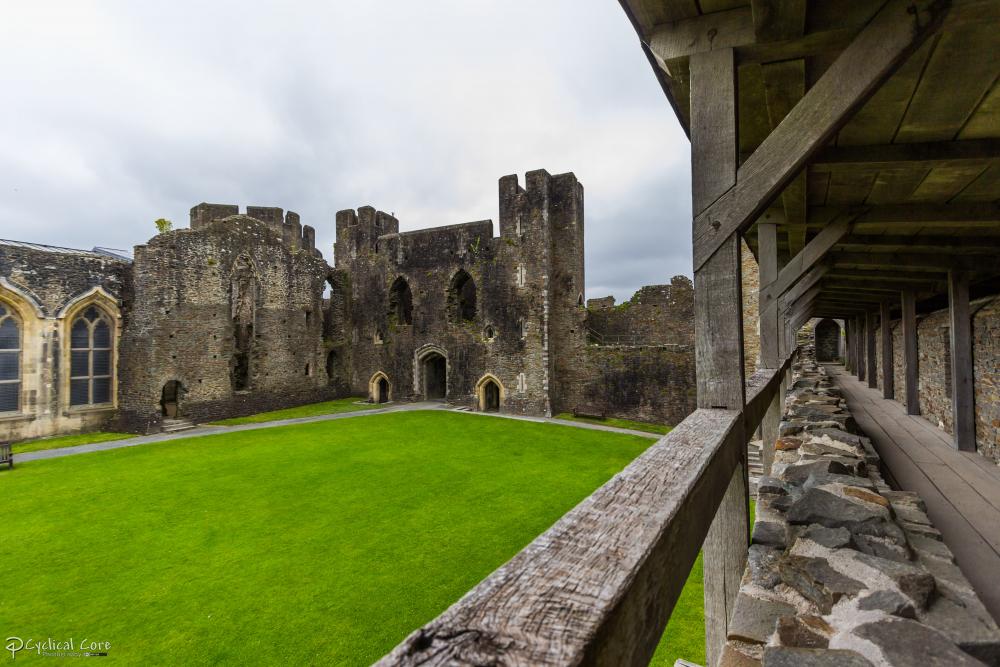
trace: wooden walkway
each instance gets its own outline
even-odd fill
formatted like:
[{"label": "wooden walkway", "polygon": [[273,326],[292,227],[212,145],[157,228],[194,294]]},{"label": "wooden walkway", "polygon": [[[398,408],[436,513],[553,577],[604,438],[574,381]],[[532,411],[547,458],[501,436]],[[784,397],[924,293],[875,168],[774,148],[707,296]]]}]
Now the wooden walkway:
[{"label": "wooden walkway", "polygon": [[922,417],[907,415],[903,406],[895,401],[884,399],[879,390],[869,388],[838,365],[826,365],[827,369],[843,392],[849,408],[861,429],[870,438],[886,466],[890,482],[904,490],[917,492],[926,503],[929,516],[954,554],[959,565],[994,618],[1000,621],[1000,519],[1000,468],[977,454],[954,449],[950,436]]}]

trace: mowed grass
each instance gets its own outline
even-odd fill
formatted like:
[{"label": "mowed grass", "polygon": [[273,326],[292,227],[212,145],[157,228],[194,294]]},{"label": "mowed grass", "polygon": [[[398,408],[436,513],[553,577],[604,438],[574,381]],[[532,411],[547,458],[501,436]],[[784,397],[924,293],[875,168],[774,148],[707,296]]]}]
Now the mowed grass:
[{"label": "mowed grass", "polygon": [[[559,426],[435,411],[399,413],[215,435],[23,464],[0,475],[5,522],[0,548],[0,625],[10,636],[111,641],[111,655],[129,664],[367,664],[384,654],[413,630],[437,615],[650,445],[648,438]],[[700,617],[691,629],[672,628],[671,636],[702,632],[700,591],[694,602]],[[17,662],[34,659],[22,651]]]},{"label": "mowed grass", "polygon": [[135,437],[135,434],[110,432],[93,432],[45,438],[17,442],[12,444],[12,450],[14,454],[69,447],[80,445],[119,440]]},{"label": "mowed grass", "polygon": [[386,406],[360,402],[366,400],[362,397],[350,397],[335,400],[303,405],[285,409],[259,413],[244,417],[234,418],[212,422],[213,425],[237,425],[289,419],[368,410]]},{"label": "mowed grass", "polygon": [[634,430],[658,434],[664,434],[668,433],[672,430],[672,426],[615,418],[600,418],[576,416],[571,413],[560,413],[554,416],[559,419],[581,422]]}]

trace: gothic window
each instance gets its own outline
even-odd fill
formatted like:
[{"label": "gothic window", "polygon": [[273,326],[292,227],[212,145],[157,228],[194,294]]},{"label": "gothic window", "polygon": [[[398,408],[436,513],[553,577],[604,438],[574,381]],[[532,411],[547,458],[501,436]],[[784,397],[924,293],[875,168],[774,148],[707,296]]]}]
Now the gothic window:
[{"label": "gothic window", "polygon": [[407,281],[402,277],[398,277],[393,283],[390,289],[389,300],[389,313],[390,321],[398,325],[412,325],[412,293]]},{"label": "gothic window", "polygon": [[111,403],[111,391],[113,332],[112,322],[108,315],[95,306],[90,306],[74,319],[70,331],[70,404],[74,406],[97,405]]},{"label": "gothic window", "polygon": [[467,321],[473,321],[476,315],[477,301],[476,286],[472,277],[463,270],[459,270],[452,279],[449,291],[448,300],[449,315],[453,322],[460,324]]},{"label": "gothic window", "polygon": [[493,341],[496,337],[495,328],[491,325],[487,325],[483,333],[483,338],[487,341]]},{"label": "gothic window", "polygon": [[0,302],[0,412],[17,412],[20,408],[21,381],[20,376],[21,346],[20,325],[14,314],[7,305]]}]

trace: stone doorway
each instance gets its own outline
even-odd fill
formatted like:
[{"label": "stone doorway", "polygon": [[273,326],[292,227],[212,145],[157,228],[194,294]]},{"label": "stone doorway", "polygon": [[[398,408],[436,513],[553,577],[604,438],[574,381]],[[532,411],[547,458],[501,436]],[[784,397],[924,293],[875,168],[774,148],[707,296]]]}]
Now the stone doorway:
[{"label": "stone doorway", "polygon": [[388,402],[389,398],[389,384],[386,378],[383,377],[378,379],[376,386],[376,403],[382,404]]},{"label": "stone doorway", "polygon": [[421,359],[423,381],[423,390],[424,398],[428,400],[442,400],[446,398],[447,392],[447,359],[438,352],[431,352]]},{"label": "stone doorway", "polygon": [[820,362],[834,362],[839,360],[840,356],[841,330],[839,325],[835,320],[829,319],[822,319],[815,327],[814,331],[816,359]]},{"label": "stone doorway", "polygon": [[170,380],[162,387],[160,404],[163,417],[170,419],[177,418],[180,413],[179,408],[179,401],[184,391],[183,386],[180,381],[174,380]]},{"label": "stone doorway", "polygon": [[504,394],[504,390],[502,385],[496,377],[491,374],[486,374],[476,383],[476,393],[479,410],[485,412],[499,412],[503,402]]}]

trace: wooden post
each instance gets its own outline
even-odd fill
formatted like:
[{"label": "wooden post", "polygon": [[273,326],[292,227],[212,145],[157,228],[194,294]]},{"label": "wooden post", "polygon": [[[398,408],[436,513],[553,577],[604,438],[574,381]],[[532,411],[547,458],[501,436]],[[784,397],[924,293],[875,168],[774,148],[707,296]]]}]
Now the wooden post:
[{"label": "wooden post", "polygon": [[[781,365],[780,344],[782,333],[779,326],[778,310],[776,299],[765,305],[759,300],[759,327],[761,366],[765,368],[777,368]],[[759,294],[776,281],[779,274],[777,239],[777,224],[760,222],[757,226],[758,237],[759,273]],[[774,445],[778,435],[779,424],[781,417],[781,398],[778,392],[772,400],[761,423],[762,458],[762,468],[765,475],[770,475],[774,454]]]},{"label": "wooden post", "polygon": [[952,400],[954,443],[957,449],[965,451],[976,451],[971,328],[971,317],[969,305],[969,286],[968,277],[963,273],[951,269],[948,275],[948,287],[950,322],[950,336],[952,367]]},{"label": "wooden post", "polygon": [[874,311],[867,311],[865,317],[866,343],[866,376],[869,388],[877,388],[876,361],[875,317]]},{"label": "wooden post", "polygon": [[866,323],[865,317],[859,315],[857,318],[857,323],[856,327],[859,333],[857,344],[857,370],[856,375],[859,381],[864,381],[866,377],[866,342],[867,338]]},{"label": "wooden post", "polygon": [[907,415],[920,415],[919,389],[918,385],[919,367],[915,292],[911,290],[902,291],[902,332],[904,351],[906,405]]},{"label": "wooden post", "polygon": [[846,348],[844,356],[845,364],[845,369],[849,372],[853,372],[853,343],[852,320],[847,318],[844,325],[845,339],[845,344]]},{"label": "wooden post", "polygon": [[[742,410],[745,403],[745,386],[743,362],[740,236],[734,232],[694,273],[697,400],[698,407]],[[737,164],[736,83],[735,56],[733,49],[720,49],[691,56],[690,65],[693,215],[697,216],[735,184]],[[747,472],[745,443],[735,470],[704,542],[704,600],[707,665],[716,665],[727,637],[729,620],[744,567],[749,540]]]},{"label": "wooden post", "polygon": [[891,327],[890,305],[888,301],[882,301],[880,308],[880,321],[882,341],[882,363],[883,397],[887,399],[894,399],[894,364],[893,341]]}]

